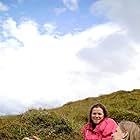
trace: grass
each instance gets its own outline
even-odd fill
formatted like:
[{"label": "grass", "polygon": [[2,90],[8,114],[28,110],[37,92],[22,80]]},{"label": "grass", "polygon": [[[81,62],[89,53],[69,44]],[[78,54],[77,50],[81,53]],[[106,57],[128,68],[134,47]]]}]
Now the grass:
[{"label": "grass", "polygon": [[82,139],[80,131],[81,127],[88,121],[88,116],[90,108],[93,104],[98,103],[103,103],[107,108],[109,112],[110,117],[114,118],[116,121],[127,120],[133,121],[140,125],[140,91],[139,89],[130,91],[119,91],[106,95],[102,95],[98,97],[94,98],[96,97],[87,98],[83,100],[79,100],[74,102],[70,102],[58,108],[50,109],[40,109],[38,110],[34,109],[28,110],[28,111],[24,113],[19,115],[5,116],[0,117],[0,139],[5,140],[20,140],[24,137],[26,136],[30,136],[34,135],[38,136],[43,140],[71,140],[75,139],[76,140],[80,140]]}]

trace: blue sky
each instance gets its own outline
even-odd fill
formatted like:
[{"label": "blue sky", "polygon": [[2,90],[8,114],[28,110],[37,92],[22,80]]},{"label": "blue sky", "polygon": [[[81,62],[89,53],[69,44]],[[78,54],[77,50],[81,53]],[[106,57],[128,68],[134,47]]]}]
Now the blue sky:
[{"label": "blue sky", "polygon": [[74,1],[68,0],[42,0],[41,2],[38,0],[13,0],[15,1],[8,0],[4,0],[0,2],[2,2],[7,6],[7,10],[4,11],[6,12],[3,12],[1,17],[9,16],[11,17],[18,22],[18,21],[23,20],[23,18],[27,19],[31,19],[38,23],[38,24],[42,25],[46,23],[49,23],[57,26],[57,31],[61,32],[61,34],[67,33],[69,32],[73,32],[76,30],[80,30],[80,31],[84,30],[90,26],[93,26],[94,24],[103,23],[105,19],[104,18],[99,16],[94,16],[97,15],[90,11],[91,5],[96,1],[94,0],[87,0],[86,2],[83,0],[72,0]]},{"label": "blue sky", "polygon": [[42,0],[1,0],[0,3],[0,109],[0,115],[20,113],[32,107],[54,107],[62,105],[70,101],[74,101],[90,97],[96,97],[103,94],[107,94],[119,90],[131,90],[139,88],[140,78],[140,67],[139,63],[140,57],[140,27],[139,29],[140,21],[140,0],[119,0],[115,1],[111,0]]}]

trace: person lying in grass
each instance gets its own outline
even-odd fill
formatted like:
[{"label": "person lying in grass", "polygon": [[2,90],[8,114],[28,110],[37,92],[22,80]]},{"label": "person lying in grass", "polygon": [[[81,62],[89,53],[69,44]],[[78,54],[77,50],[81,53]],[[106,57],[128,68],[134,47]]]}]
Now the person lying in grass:
[{"label": "person lying in grass", "polygon": [[116,130],[113,134],[113,136],[112,134],[113,140],[140,140],[140,130],[139,126],[135,123],[130,121],[121,121],[118,125],[118,126]]}]

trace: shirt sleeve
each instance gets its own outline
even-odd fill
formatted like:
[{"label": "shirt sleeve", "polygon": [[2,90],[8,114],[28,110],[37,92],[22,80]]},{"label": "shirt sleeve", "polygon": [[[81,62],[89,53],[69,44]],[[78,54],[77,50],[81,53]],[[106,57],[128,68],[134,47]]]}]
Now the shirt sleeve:
[{"label": "shirt sleeve", "polygon": [[85,129],[84,126],[81,130],[81,134],[82,134],[84,138],[85,136]]},{"label": "shirt sleeve", "polygon": [[81,127],[81,132],[84,140],[86,136],[85,137],[86,133],[87,129],[86,129],[88,125],[87,123],[82,129]]}]

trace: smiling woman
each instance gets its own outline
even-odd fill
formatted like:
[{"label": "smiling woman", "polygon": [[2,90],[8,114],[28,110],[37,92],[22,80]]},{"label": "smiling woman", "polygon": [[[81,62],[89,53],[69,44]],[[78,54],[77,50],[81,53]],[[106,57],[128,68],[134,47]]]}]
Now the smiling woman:
[{"label": "smiling woman", "polygon": [[113,131],[114,133],[117,127],[117,123],[112,119],[108,117],[107,112],[107,111],[104,105],[100,104],[96,104],[92,106],[90,111],[89,118],[89,122],[82,128],[82,132],[84,140],[112,140],[112,137]]}]

